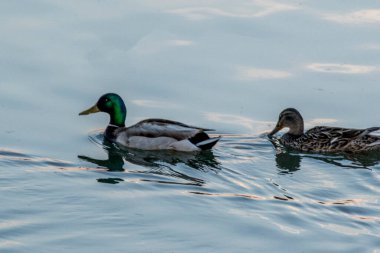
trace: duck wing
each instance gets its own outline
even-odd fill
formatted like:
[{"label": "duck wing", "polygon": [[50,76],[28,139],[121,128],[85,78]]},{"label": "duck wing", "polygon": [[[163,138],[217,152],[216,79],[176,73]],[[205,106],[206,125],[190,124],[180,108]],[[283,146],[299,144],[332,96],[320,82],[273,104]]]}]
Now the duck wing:
[{"label": "duck wing", "polygon": [[141,136],[154,138],[155,137],[168,137],[173,138],[178,140],[182,140],[194,137],[199,134],[206,135],[205,131],[215,131],[210,129],[192,126],[184,124],[180,122],[163,119],[148,119],[141,121],[136,124],[124,129],[128,136]]},{"label": "duck wing", "polygon": [[332,127],[318,126],[320,127],[315,127],[309,130],[305,133],[305,137],[308,139],[309,143],[313,145],[322,150],[331,151],[337,150],[356,151],[362,151],[369,147],[373,146],[378,145],[380,140],[379,137],[371,135],[370,133],[380,130],[380,127],[375,127],[364,129],[352,129],[346,128]]},{"label": "duck wing", "polygon": [[380,130],[380,127],[375,127],[363,129],[353,129],[345,128],[333,127],[319,126],[311,129],[306,132],[306,136],[307,135],[311,137],[322,139],[331,139],[331,140],[335,138],[350,139],[350,140],[362,137],[367,135],[371,133],[372,132]]}]

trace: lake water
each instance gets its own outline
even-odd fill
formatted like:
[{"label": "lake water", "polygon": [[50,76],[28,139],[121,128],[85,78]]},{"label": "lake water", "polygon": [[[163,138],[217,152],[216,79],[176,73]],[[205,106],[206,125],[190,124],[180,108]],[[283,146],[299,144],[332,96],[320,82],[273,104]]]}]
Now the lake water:
[{"label": "lake water", "polygon": [[[308,128],[319,124],[360,128],[379,125],[380,91],[380,8],[377,1],[276,1],[272,0],[202,1],[103,0],[91,1],[2,0],[0,4],[0,116],[0,252],[323,252],[380,252],[380,155],[361,156],[323,155],[291,152],[280,147],[274,147],[264,134],[273,128],[280,111],[288,106],[301,110]],[[107,115],[97,114],[79,118],[78,113],[94,104],[101,94],[114,91],[124,98],[128,109],[127,126],[147,117],[159,117],[216,129],[215,135],[223,135],[222,139],[213,151],[193,154],[167,152],[123,151],[103,141],[102,130],[108,122]]]}]

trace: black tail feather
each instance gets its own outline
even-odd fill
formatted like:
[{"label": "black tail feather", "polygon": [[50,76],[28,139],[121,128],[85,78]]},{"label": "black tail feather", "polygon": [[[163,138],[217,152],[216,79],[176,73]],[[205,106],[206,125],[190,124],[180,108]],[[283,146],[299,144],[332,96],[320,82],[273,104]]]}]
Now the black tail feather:
[{"label": "black tail feather", "polygon": [[188,139],[189,141],[199,148],[203,150],[207,150],[210,149],[218,142],[220,138],[211,138],[204,132],[199,132],[194,136]]},{"label": "black tail feather", "polygon": [[197,143],[199,143],[203,141],[208,140],[210,137],[204,132],[200,132],[198,133],[192,137],[188,139],[189,141],[195,145],[197,145]]},{"label": "black tail feather", "polygon": [[197,144],[195,145],[202,150],[208,150],[212,148],[220,139],[220,137],[215,137],[217,138],[209,138],[209,139],[204,141]]}]

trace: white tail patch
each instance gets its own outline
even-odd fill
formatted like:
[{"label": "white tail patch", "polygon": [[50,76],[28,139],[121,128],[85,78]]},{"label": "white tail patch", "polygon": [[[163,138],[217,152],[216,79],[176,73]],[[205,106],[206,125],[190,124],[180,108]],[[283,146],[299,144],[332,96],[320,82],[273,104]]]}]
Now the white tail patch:
[{"label": "white tail patch", "polygon": [[376,141],[368,145],[368,146],[372,147],[373,146],[380,145],[380,140]]},{"label": "white tail patch", "polygon": [[380,130],[372,132],[371,131],[370,136],[380,136]]},{"label": "white tail patch", "polygon": [[211,138],[204,141],[200,142],[195,145],[198,147],[203,146],[211,143],[216,142],[220,140],[220,137],[215,137],[217,138]]}]

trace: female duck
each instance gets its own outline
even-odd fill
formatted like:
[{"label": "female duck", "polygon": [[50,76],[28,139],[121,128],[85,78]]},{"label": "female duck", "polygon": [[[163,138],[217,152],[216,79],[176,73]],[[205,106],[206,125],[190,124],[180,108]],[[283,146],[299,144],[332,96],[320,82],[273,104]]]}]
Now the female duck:
[{"label": "female duck", "polygon": [[289,128],[289,131],[282,136],[280,140],[280,143],[288,147],[302,151],[321,152],[339,152],[356,153],[370,151],[380,149],[380,137],[378,136],[371,135],[372,132],[380,130],[380,127],[376,127],[364,129],[353,129],[333,127],[319,126],[313,128],[304,133],[304,122],[302,116],[296,109],[290,108],[284,110],[280,113],[278,122],[276,126],[268,136],[270,137],[279,131],[284,128]]},{"label": "female duck", "polygon": [[78,114],[85,115],[98,112],[104,112],[110,114],[110,122],[105,131],[105,138],[126,147],[147,150],[164,150],[191,151],[197,151],[210,149],[218,142],[220,138],[210,138],[204,131],[213,131],[210,129],[200,128],[173,121],[161,119],[147,119],[129,127],[125,127],[126,112],[126,108],[122,98],[118,95],[111,92],[100,97],[96,105]]}]

